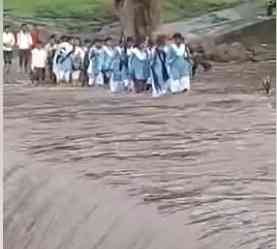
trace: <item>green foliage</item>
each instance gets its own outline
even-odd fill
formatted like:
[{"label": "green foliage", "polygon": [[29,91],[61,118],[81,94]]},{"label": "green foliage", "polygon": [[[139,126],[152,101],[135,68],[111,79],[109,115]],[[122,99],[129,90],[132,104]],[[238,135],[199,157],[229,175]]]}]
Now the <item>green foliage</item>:
[{"label": "green foliage", "polygon": [[111,0],[42,0],[4,0],[4,9],[11,15],[18,17],[25,17],[32,18],[33,22],[39,21],[50,22],[48,23],[54,22],[61,26],[73,31],[80,30],[88,27],[91,30],[95,30],[101,25],[105,24],[110,23],[115,20],[115,16],[113,12]]},{"label": "green foliage", "polygon": [[[35,21],[39,20],[43,20],[44,22],[55,23],[68,29],[73,31],[85,29],[88,30],[96,30],[104,24],[108,24],[117,19],[113,11],[113,7],[112,0],[23,0],[4,0],[4,9],[11,15],[18,17],[26,17],[31,18]],[[162,0],[164,3],[162,17],[164,22],[177,21],[196,16],[213,11],[233,6],[242,1],[238,0]],[[255,0],[259,2],[263,0]]]},{"label": "green foliage", "polygon": [[169,21],[176,21],[182,19],[188,18],[207,13],[213,11],[219,10],[225,8],[231,7],[239,3],[241,1],[237,0],[169,0],[164,2],[164,9],[165,11],[163,17],[164,21],[168,22]]}]

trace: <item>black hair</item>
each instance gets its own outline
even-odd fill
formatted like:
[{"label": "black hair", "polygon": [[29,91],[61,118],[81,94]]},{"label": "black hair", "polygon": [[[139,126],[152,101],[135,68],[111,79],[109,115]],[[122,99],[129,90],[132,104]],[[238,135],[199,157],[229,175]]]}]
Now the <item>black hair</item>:
[{"label": "black hair", "polygon": [[82,46],[83,44],[82,39],[80,37],[76,37],[73,39],[79,41],[79,46]]},{"label": "black hair", "polygon": [[148,40],[148,45],[149,47],[153,47],[155,44],[153,40],[151,39]]},{"label": "black hair", "polygon": [[112,40],[112,37],[108,37],[106,38],[102,41],[107,42]]},{"label": "black hair", "polygon": [[61,42],[62,41],[63,41],[67,39],[67,36],[63,35],[60,37]]},{"label": "black hair", "polygon": [[85,40],[84,38],[84,43],[91,43],[91,39],[86,38]]},{"label": "black hair", "polygon": [[138,47],[146,41],[147,40],[143,37],[141,37],[137,39],[134,46],[137,47]]},{"label": "black hair", "polygon": [[180,39],[183,40],[183,37],[181,33],[175,33],[172,38],[176,40],[176,39]]},{"label": "black hair", "polygon": [[98,42],[102,42],[103,41],[99,38],[96,38],[92,41],[94,44]]},{"label": "black hair", "polygon": [[49,38],[50,39],[56,39],[57,38],[56,34],[52,34]]},{"label": "black hair", "polygon": [[127,37],[126,40],[126,42],[134,42],[134,38],[132,37]]},{"label": "black hair", "polygon": [[167,37],[167,36],[162,34],[158,36],[156,40],[157,47],[158,46],[160,46],[165,44],[166,43]]},{"label": "black hair", "polygon": [[67,35],[62,35],[60,38],[61,41],[68,42],[70,41],[71,37]]}]

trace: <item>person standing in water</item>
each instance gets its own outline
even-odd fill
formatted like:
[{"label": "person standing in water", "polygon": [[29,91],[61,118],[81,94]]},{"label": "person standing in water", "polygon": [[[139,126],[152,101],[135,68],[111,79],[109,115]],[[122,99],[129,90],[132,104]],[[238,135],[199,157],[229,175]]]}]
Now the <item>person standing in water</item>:
[{"label": "person standing in water", "polygon": [[102,45],[102,41],[99,39],[95,39],[93,42],[93,44],[90,49],[89,54],[89,65],[87,71],[89,79],[88,85],[91,86],[97,85],[99,86],[103,86],[104,84],[103,69],[104,59]]},{"label": "person standing in water", "polygon": [[114,55],[112,65],[112,73],[110,81],[110,91],[114,93],[124,91],[125,87],[124,80],[128,79],[127,78],[127,77],[124,65],[125,56],[124,51],[124,45],[120,42],[114,49]]},{"label": "person standing in water", "polygon": [[20,30],[17,34],[17,44],[19,51],[19,62],[20,72],[23,72],[23,68],[25,73],[28,73],[29,69],[30,61],[30,52],[33,44],[31,35],[26,24],[22,24]]},{"label": "person standing in water", "polygon": [[89,66],[89,52],[92,46],[93,45],[91,40],[90,39],[86,39],[85,38],[83,47],[84,55],[84,59],[82,69],[82,86],[88,86],[88,83],[89,79],[87,71]]},{"label": "person standing in water", "polygon": [[150,77],[150,62],[145,43],[145,39],[139,39],[136,43],[136,44],[133,50],[132,49],[132,54],[130,60],[130,69],[131,79],[134,83],[134,90],[136,93],[140,93],[146,90],[147,83]]},{"label": "person standing in water", "polygon": [[157,39],[156,43],[156,47],[153,50],[153,54],[151,62],[151,74],[152,92],[152,96],[154,97],[158,97],[166,94],[168,90],[168,86],[169,76],[168,70],[166,62],[166,53],[165,49],[166,45],[166,41],[167,37],[164,35],[160,35]]},{"label": "person standing in water", "polygon": [[132,89],[133,83],[131,79],[130,69],[131,67],[130,63],[131,61],[131,57],[134,46],[134,39],[131,37],[127,37],[126,41],[124,41],[123,48],[121,67],[122,67],[121,72],[122,70],[122,77],[124,82],[124,86],[126,90],[131,91]]},{"label": "person standing in water", "polygon": [[169,88],[172,93],[178,93],[190,90],[190,83],[191,65],[188,56],[183,37],[180,33],[176,33],[173,37],[173,43],[169,45],[167,52],[167,63],[169,71],[169,78],[170,76],[169,84]]},{"label": "person standing in water", "polygon": [[74,51],[72,44],[70,42],[70,37],[64,36],[62,37],[61,38],[61,42],[58,46],[54,59],[54,63],[53,68],[54,68],[53,72],[55,73],[57,79],[57,83],[64,81],[67,83],[69,83],[71,79],[71,75],[73,67],[72,55]]},{"label": "person standing in water", "polygon": [[10,26],[6,25],[4,26],[3,39],[3,46],[4,64],[4,70],[5,76],[9,76],[8,75],[11,69],[13,56],[13,51],[15,43],[15,38],[14,34],[10,31]]},{"label": "person standing in water", "polygon": [[55,74],[53,72],[53,62],[56,51],[58,46],[56,36],[54,33],[53,35],[51,35],[48,42],[45,47],[45,48],[47,52],[47,66],[48,70],[49,78],[50,81],[55,83],[56,81]]},{"label": "person standing in water", "polygon": [[73,39],[73,43],[74,51],[72,55],[73,66],[72,79],[73,85],[76,85],[81,79],[81,74],[83,69],[83,65],[85,54],[85,52],[83,48],[81,43],[81,39],[78,37]]},{"label": "person standing in water", "polygon": [[112,38],[109,37],[105,39],[104,44],[102,48],[103,56],[103,66],[102,71],[104,78],[104,82],[107,86],[110,82],[112,71],[112,66],[115,53],[114,52],[113,43]]},{"label": "person standing in water", "polygon": [[37,24],[33,24],[33,28],[31,32],[32,42],[32,49],[36,48],[36,45],[39,41],[40,43],[40,31]]},{"label": "person standing in water", "polygon": [[45,48],[43,47],[42,42],[38,41],[36,42],[36,46],[31,52],[31,78],[33,83],[35,83],[39,84],[44,82],[45,80],[45,71],[47,64],[47,52]]}]

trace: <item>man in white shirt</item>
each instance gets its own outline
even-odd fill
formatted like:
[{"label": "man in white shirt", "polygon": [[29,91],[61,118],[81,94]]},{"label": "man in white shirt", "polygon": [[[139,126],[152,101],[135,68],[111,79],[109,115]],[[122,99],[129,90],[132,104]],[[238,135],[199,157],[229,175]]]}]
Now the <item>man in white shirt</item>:
[{"label": "man in white shirt", "polygon": [[27,73],[29,68],[28,69],[29,65],[30,53],[33,42],[32,41],[32,37],[28,29],[26,24],[23,24],[21,27],[20,31],[17,34],[17,44],[19,51],[19,64],[21,72],[23,71],[23,66],[26,74]]},{"label": "man in white shirt", "polygon": [[5,25],[3,35],[3,52],[4,56],[5,74],[8,74],[10,70],[12,62],[13,52],[13,48],[15,44],[15,38],[14,34],[10,31],[10,27],[7,25]]},{"label": "man in white shirt", "polygon": [[45,79],[45,70],[47,63],[47,59],[48,55],[46,49],[45,49],[40,41],[37,41],[36,47],[31,51],[31,60],[32,82],[42,83]]}]

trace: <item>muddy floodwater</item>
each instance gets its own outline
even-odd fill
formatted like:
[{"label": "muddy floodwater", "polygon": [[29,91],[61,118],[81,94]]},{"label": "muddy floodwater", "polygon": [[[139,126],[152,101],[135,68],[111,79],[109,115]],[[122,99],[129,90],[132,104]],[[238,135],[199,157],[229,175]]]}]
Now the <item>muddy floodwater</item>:
[{"label": "muddy floodwater", "polygon": [[275,98],[264,94],[261,82],[263,76],[269,74],[275,79],[275,60],[256,63],[216,64],[211,72],[201,73],[192,83],[192,89],[189,93],[154,99],[148,94],[135,95],[127,94],[113,95],[106,90],[91,88],[34,87],[29,85],[6,84],[4,99],[5,158],[4,181],[4,229],[5,249],[240,249],[275,249]]}]

